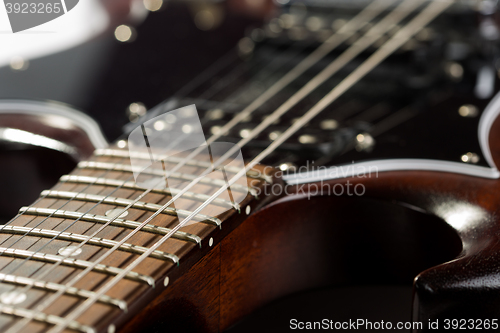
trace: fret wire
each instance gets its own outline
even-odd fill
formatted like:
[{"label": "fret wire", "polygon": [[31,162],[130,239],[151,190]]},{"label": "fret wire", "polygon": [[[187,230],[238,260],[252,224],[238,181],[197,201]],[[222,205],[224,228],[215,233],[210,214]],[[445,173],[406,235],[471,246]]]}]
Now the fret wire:
[{"label": "fret wire", "polygon": [[[78,164],[78,167],[84,169],[99,169],[97,170],[108,169],[114,171],[118,171],[131,173],[138,172],[155,176],[165,177],[165,171],[158,169],[148,169],[144,170],[140,167],[135,167],[124,164],[101,162],[83,161]],[[173,178],[187,181],[191,181],[199,178],[199,183],[205,185],[220,186],[224,185],[224,181],[218,179],[206,178],[201,178],[200,176],[190,175],[185,173],[171,172],[167,171],[167,178]],[[255,190],[239,184],[234,184],[232,190],[244,193],[250,192],[253,196],[257,195]]]},{"label": "fret wire", "polygon": [[[134,200],[114,197],[73,192],[44,190],[42,194],[49,198],[63,199],[74,198],[74,200],[79,200],[91,202],[97,202],[111,205],[122,206],[126,206],[131,205],[132,208],[149,211],[155,211],[161,207],[161,205],[148,203],[140,201],[135,202]],[[220,226],[222,222],[217,218],[202,214],[197,214],[195,221],[207,223],[217,226]],[[189,211],[168,207],[170,208],[163,213],[173,216],[178,216],[183,217],[188,216],[192,213]]]},{"label": "fret wire", "polygon": [[51,325],[55,325],[63,323],[68,328],[72,330],[79,331],[85,333],[97,333],[97,331],[93,328],[79,323],[75,321],[65,322],[63,318],[58,316],[46,314],[44,313],[22,308],[0,304],[0,314],[9,315],[37,321]]},{"label": "fret wire", "polygon": [[[32,278],[0,273],[0,283],[6,283],[21,286],[28,286],[46,291],[63,291],[65,294],[81,298],[87,298],[92,297],[95,293],[91,291],[86,290],[73,287],[65,288],[65,285],[52,282],[44,281],[37,280]],[[98,302],[114,306],[124,311],[127,311],[127,304],[125,301],[107,296],[108,295],[103,295],[98,298]]]},{"label": "fret wire", "polygon": [[[51,216],[55,218],[74,219],[103,224],[109,222],[111,219],[105,216],[69,211],[46,208],[28,207],[23,207],[20,209],[25,215],[46,216]],[[201,239],[199,236],[180,231],[179,231],[174,234],[173,238],[190,242],[197,244],[201,247]],[[134,229],[141,224],[135,221],[125,220],[117,218],[109,225],[131,229]],[[142,231],[160,235],[166,235],[171,229],[149,224],[142,229]]]},{"label": "fret wire", "polygon": [[[301,70],[305,71],[307,66],[303,66],[308,64],[306,63],[308,62],[303,62],[294,68],[296,69],[295,74],[299,73],[300,73]],[[379,1],[375,1],[374,4],[377,4],[381,13],[383,5],[388,3],[390,1],[386,1],[380,0]],[[279,84],[283,85],[283,87],[289,83],[284,82],[287,80],[280,80],[277,84],[273,85],[274,88],[278,88],[277,92],[278,91],[282,89],[282,86],[280,89]],[[349,27],[349,23],[355,22],[356,18],[358,20],[364,16],[362,15],[358,15],[345,26],[343,27]],[[309,62],[308,66],[312,66],[313,62],[310,60],[313,60],[313,57],[309,57],[305,59],[309,61]],[[284,77],[287,78],[291,81],[293,80],[293,75],[289,75]],[[359,25],[360,27],[367,23],[362,20],[361,21]],[[376,9],[377,6],[373,6],[371,9],[371,5],[366,8],[370,8],[371,10]],[[364,13],[368,13],[371,11],[366,10],[361,12]],[[212,136],[213,141],[215,141],[216,137],[217,136]],[[250,113],[252,112],[251,110],[247,109],[246,111]],[[242,117],[241,119],[237,120],[236,123],[237,123],[243,119]],[[330,51],[334,48],[337,46],[332,46],[334,47],[331,47]],[[326,43],[323,43],[322,46],[324,47]],[[331,43],[330,47],[331,46],[336,43]],[[327,42],[331,42],[330,38]],[[300,70],[300,65],[302,65],[302,67]],[[329,52],[327,52],[323,55],[325,55]],[[316,54],[317,57],[320,54]],[[270,96],[266,97],[270,99]],[[374,18],[377,14],[373,16]],[[253,105],[255,108],[255,103]],[[341,43],[339,41],[339,43],[337,45]],[[301,75],[299,74],[296,76]],[[360,24],[363,23],[365,24]],[[321,56],[320,59],[322,58]]]},{"label": "fret wire", "polygon": [[[65,240],[73,242],[80,242],[86,239],[88,237],[84,235],[66,232],[61,232],[49,229],[44,229],[14,226],[4,226],[0,226],[0,233],[15,234],[27,234],[27,236],[46,237],[50,238],[53,237],[58,240]],[[119,244],[119,250],[136,254],[144,254],[148,249],[144,247],[127,243]],[[88,244],[110,248],[119,243],[116,241],[97,237],[93,237],[87,241]],[[161,251],[154,251],[151,256],[153,258],[170,261],[178,266],[179,263],[179,258],[175,255]]]},{"label": "fret wire", "polygon": [[[109,275],[117,275],[121,273],[123,269],[78,259],[73,259],[59,255],[47,254],[25,250],[0,247],[0,256],[6,256],[16,258],[30,258],[33,260],[51,263],[59,262],[63,265],[75,268],[82,268],[80,269],[90,268],[95,271]],[[149,276],[135,272],[126,272],[126,278],[133,281],[142,282],[154,287],[155,282],[153,278]]]},{"label": "fret wire", "polygon": [[[100,232],[101,231],[111,223],[113,223],[117,218],[118,217],[114,217],[111,221],[106,222],[101,228],[94,233],[94,235]],[[190,235],[193,236],[188,238],[195,238],[199,243],[201,247],[201,238],[200,240],[198,236]],[[138,199],[142,198],[143,197],[150,192],[148,191],[147,191],[141,195]],[[100,203],[96,203],[93,207],[88,210],[88,212],[94,208]],[[20,266],[15,267],[12,271],[14,271],[21,266],[24,262],[19,265]],[[104,175],[108,174],[111,170],[105,170]],[[38,223],[37,226],[44,222],[47,219],[45,219]],[[121,186],[117,188],[111,193],[111,194],[118,190]],[[64,203],[60,208],[64,207],[67,203]],[[132,179],[134,177],[130,176],[128,180]],[[65,230],[71,226],[71,225],[63,229]],[[43,249],[48,243],[41,247]],[[45,272],[46,275],[50,270],[50,269]],[[42,199],[43,199],[43,195],[38,201],[37,202]],[[87,188],[92,185],[89,184],[86,188]],[[83,242],[80,246],[84,244],[86,242]],[[25,261],[26,261],[30,258],[26,258]],[[56,266],[60,263],[56,263],[55,266]],[[74,221],[73,224],[77,222],[78,221]],[[23,235],[22,239],[26,235]],[[44,276],[43,272],[41,276]],[[34,206],[32,204],[30,207]],[[9,223],[13,222],[11,220]],[[47,217],[48,218],[51,216]],[[52,238],[51,241],[53,240]]]},{"label": "fret wire", "polygon": [[[454,2],[450,1],[438,1],[430,4],[419,14],[383,45],[339,84],[307,112],[284,133],[267,148],[255,159],[247,165],[247,169],[253,167],[278,147],[283,142],[310,120],[324,109],[343,93],[367,74],[371,70],[396,50]],[[92,299],[88,299],[81,305],[67,316],[65,320],[69,321],[77,317],[85,311],[93,304]],[[115,285],[120,281],[120,276],[117,276],[98,290],[97,294],[104,293]],[[132,269],[142,262],[145,254],[127,266],[126,270]],[[166,235],[152,246],[149,251],[160,246],[162,242],[167,240],[170,235]],[[59,325],[48,332],[50,333],[60,332],[66,325]],[[231,185],[227,184],[211,197],[216,197]],[[230,184],[238,180],[237,179],[246,173],[241,172],[230,180]],[[200,205],[192,214],[192,217],[206,206],[208,203]],[[185,221],[174,228],[172,234],[178,228],[182,227]]]},{"label": "fret wire", "polygon": [[[40,279],[50,272],[52,268],[54,268],[60,264],[64,264],[62,260],[59,260],[47,270],[40,275],[39,279]],[[13,272],[26,262],[33,258],[33,254],[37,252],[33,252],[30,256],[25,257],[23,262],[18,265],[10,270]],[[17,324],[26,325],[32,318],[27,317],[23,321]],[[60,296],[68,287],[72,287],[66,285],[63,290],[57,291],[55,295]],[[100,229],[96,231],[93,235],[95,235],[104,229],[108,224],[104,224]],[[30,286],[25,286],[20,292],[30,290]],[[47,219],[51,217],[47,215],[47,217],[37,224],[37,226],[44,222]],[[99,205],[99,203],[97,203],[87,211],[87,213]],[[154,280],[150,279],[147,283],[154,286]],[[63,231],[67,229],[77,222],[77,220],[70,225],[63,230]],[[103,173],[103,177],[111,171],[107,170]],[[72,200],[68,200],[68,202],[64,203],[60,208],[64,207],[68,203]],[[111,192],[111,194],[118,190],[121,187],[118,187]],[[46,245],[50,243],[50,242],[41,247],[38,251],[41,251]],[[14,242],[14,244],[25,236],[24,234],[22,237]],[[0,248],[0,257],[2,254],[2,248]],[[79,245],[82,246],[86,241],[82,243]],[[61,258],[67,258],[70,256],[66,255],[67,256]],[[84,188],[90,187],[90,184]],[[42,195],[40,200],[44,198]],[[14,219],[9,222],[12,223]],[[132,175],[129,179],[133,178]],[[116,215],[115,219],[118,217]]]}]

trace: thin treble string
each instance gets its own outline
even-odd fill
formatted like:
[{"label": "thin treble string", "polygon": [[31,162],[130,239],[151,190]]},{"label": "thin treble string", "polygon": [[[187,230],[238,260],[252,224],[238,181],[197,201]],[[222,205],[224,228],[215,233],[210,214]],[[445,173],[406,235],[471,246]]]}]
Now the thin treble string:
[{"label": "thin treble string", "polygon": [[[139,226],[138,230],[140,228]],[[112,251],[113,250],[109,251],[112,252]],[[168,205],[168,204],[167,203],[167,205]],[[153,215],[153,217],[154,217],[154,216]],[[129,234],[129,236],[130,236],[130,235]],[[123,239],[123,241],[124,241],[124,240]]]},{"label": "thin treble string", "polygon": [[[127,210],[127,209],[126,207],[123,211]],[[386,1],[386,3],[387,3],[387,2]]]},{"label": "thin treble string", "polygon": [[[274,84],[240,113],[207,140],[207,145],[211,144],[239,123],[251,115],[251,113],[261,106],[285,87],[297,78],[332,51],[343,42],[354,35],[358,31],[368,24],[371,20],[377,16],[397,0],[376,0],[370,4],[357,15],[350,20],[313,52],[282,78]],[[180,94],[186,94],[197,86],[200,82],[205,80],[223,68],[224,68],[227,60],[216,63],[216,71],[208,70],[201,74],[196,84],[187,85],[191,88],[181,90]],[[197,149],[187,156],[176,169],[170,172],[174,172],[184,165],[190,159],[191,159],[201,152],[201,149]],[[229,54],[225,57],[230,58]]]},{"label": "thin treble string", "polygon": [[[351,61],[362,49],[360,45],[366,48],[380,37],[384,30],[388,29],[408,15],[422,4],[422,1],[410,0],[406,0],[390,13],[381,21],[382,23],[375,26],[365,34],[371,37],[369,39],[361,38],[364,41],[359,45],[355,44],[348,49],[300,90],[291,97],[274,112],[269,116],[260,124],[249,133],[247,137],[241,140],[220,159],[227,158],[236,152],[259,134],[275,121],[288,111],[306,95],[306,92],[310,92],[321,84],[340,68],[339,64],[345,65],[350,56]],[[167,207],[177,200],[184,193],[196,184],[200,179],[211,171],[211,167],[195,180],[188,185],[168,202],[163,207]],[[126,237],[130,237],[139,230],[136,229]],[[173,172],[177,168],[173,168],[173,170],[168,172]],[[353,49],[357,52],[352,52]]]},{"label": "thin treble string", "polygon": [[[364,10],[360,15],[349,22],[335,35],[331,37],[333,37],[345,31],[344,36],[344,40],[351,36],[351,35],[355,33],[356,29],[352,29],[350,25],[353,25],[359,21],[366,24],[368,22],[362,20],[372,19],[371,18],[376,16],[379,12],[383,10],[385,6],[394,1],[392,0],[378,0],[373,3]],[[212,75],[222,69],[227,65],[227,62],[230,58],[230,52],[222,60],[224,61],[218,61],[215,66],[216,70],[208,70],[201,74],[198,79],[193,80],[193,84],[189,84],[184,87],[190,87],[187,89],[182,89],[176,94],[186,94],[207,79]],[[313,57],[310,56],[301,63],[296,67],[303,67],[300,69],[295,71],[295,73],[288,73],[294,75],[289,75],[279,82],[271,87],[267,92],[267,96],[273,96],[269,92],[277,89],[281,90],[282,88],[277,87],[278,85],[282,87],[292,81],[294,76],[298,77],[301,73],[301,70],[304,71],[309,67],[304,63],[309,62],[311,65],[315,63],[311,61]],[[319,54],[326,54],[327,49],[333,49],[336,45],[335,41],[331,40],[331,38],[322,45],[330,44],[330,48],[324,48],[323,52],[318,52],[318,54],[311,54],[317,56],[314,58],[319,58],[323,57]],[[220,132],[220,135],[216,133],[209,139],[210,143],[216,140],[225,131],[227,131],[235,125],[229,127],[227,123]],[[254,101],[253,105],[246,109],[255,109],[259,106],[256,104],[263,104],[265,100],[269,99],[270,97],[265,98],[261,98],[261,103],[254,103],[259,100]],[[243,112],[245,116],[239,118],[244,119],[253,111],[245,110],[249,113]],[[43,198],[44,197],[37,199],[36,203]],[[358,29],[363,28],[361,27],[365,25],[360,25]],[[242,120],[237,120],[236,124],[240,122]],[[289,81],[288,83],[285,81]],[[11,220],[9,223],[13,221]],[[369,15],[374,14],[376,15]]]},{"label": "thin treble string", "polygon": [[[287,112],[308,94],[318,87],[344,66],[351,60],[381,37],[382,35],[396,24],[402,20],[422,4],[424,0],[405,0],[397,7],[371,29],[360,39],[338,57],[328,66],[311,80],[306,85],[293,95],[275,111],[271,115],[267,117],[243,139],[227,152],[220,159],[226,159],[244,146]],[[211,168],[208,168],[204,173],[190,183],[186,187],[167,202],[163,207],[167,207],[177,200],[184,193],[191,188],[196,185],[201,178],[211,172]],[[180,165],[178,163],[169,173],[176,171]],[[138,231],[139,227],[126,237],[131,237],[134,233]]]},{"label": "thin treble string", "polygon": [[410,39],[432,20],[455,2],[452,0],[439,0],[430,3],[426,8],[383,45],[364,62],[334,88],[279,137],[227,183],[194,211],[181,223],[171,230],[168,234],[164,236],[144,253],[110,281],[103,286],[98,291],[65,317],[63,323],[58,324],[49,331],[49,333],[59,333],[68,326],[70,322],[78,317],[97,301],[98,297],[102,296],[114,286],[121,281],[123,277],[138,265],[167,240],[178,230],[240,178],[244,176],[247,172],[266,157],[301,128],[360,80],[373,69]]},{"label": "thin treble string", "polygon": [[125,208],[125,210],[126,210],[126,209]]}]

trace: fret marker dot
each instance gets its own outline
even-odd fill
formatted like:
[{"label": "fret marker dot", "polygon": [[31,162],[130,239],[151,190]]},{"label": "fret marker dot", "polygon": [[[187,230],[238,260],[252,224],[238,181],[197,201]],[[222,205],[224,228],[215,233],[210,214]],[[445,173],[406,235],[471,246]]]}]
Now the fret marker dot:
[{"label": "fret marker dot", "polygon": [[25,301],[27,297],[26,294],[14,291],[9,291],[11,292],[5,292],[0,295],[0,299],[1,303],[8,305],[13,304],[17,304],[21,303]]},{"label": "fret marker dot", "polygon": [[76,256],[82,253],[82,249],[77,247],[78,246],[69,246],[61,248],[58,250],[58,254],[64,256]]},{"label": "fret marker dot", "polygon": [[119,208],[117,209],[113,209],[106,211],[105,215],[108,217],[113,218],[117,216],[120,218],[123,218],[127,216],[128,215],[128,211],[121,212],[124,210]]},{"label": "fret marker dot", "polygon": [[115,333],[116,329],[115,325],[113,324],[112,324],[108,326],[108,328],[107,332],[110,333]]},{"label": "fret marker dot", "polygon": [[167,287],[169,283],[169,277],[167,277],[169,276],[165,277],[164,282],[164,286]]},{"label": "fret marker dot", "polygon": [[249,215],[251,211],[251,207],[249,206],[248,205],[245,209],[246,214]]},{"label": "fret marker dot", "polygon": [[214,241],[212,237],[209,239],[209,246],[212,247],[213,245],[213,243]]}]

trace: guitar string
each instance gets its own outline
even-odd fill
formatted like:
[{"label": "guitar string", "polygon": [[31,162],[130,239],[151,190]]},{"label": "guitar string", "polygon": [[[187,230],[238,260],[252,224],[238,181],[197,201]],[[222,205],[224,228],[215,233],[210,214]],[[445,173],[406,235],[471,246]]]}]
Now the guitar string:
[{"label": "guitar string", "polygon": [[[263,71],[267,68],[270,68],[275,67],[274,70],[278,70],[280,66],[276,66],[276,64],[280,65],[284,65],[285,64],[290,60],[291,60],[307,47],[310,45],[306,43],[300,47],[294,48],[296,49],[292,52],[286,52],[287,54],[287,59],[283,60],[286,62],[281,61],[284,59],[275,59],[275,61],[271,61],[264,69],[260,70]],[[101,202],[99,202],[88,210],[87,213],[97,206],[103,201],[101,199]],[[244,87],[243,87],[238,91],[231,95],[234,95],[240,93],[246,88]],[[271,70],[266,70],[265,72],[272,75],[273,71]],[[69,227],[78,221],[80,219],[78,219],[72,223]],[[106,197],[110,196],[114,191],[113,192],[107,195]],[[29,257],[23,260],[28,261]],[[49,216],[41,222],[45,221],[45,220],[51,216]],[[63,230],[60,232],[65,232],[63,231],[68,229],[67,228]],[[38,252],[42,249],[40,249],[35,252]],[[59,207],[60,210],[63,207]],[[18,267],[15,268],[19,268],[19,265]],[[41,277],[37,278],[40,279]],[[259,72],[256,73],[259,74]],[[15,269],[12,270],[15,271]],[[230,95],[229,98],[231,97]],[[23,235],[24,236],[27,234]]]},{"label": "guitar string", "polygon": [[248,171],[276,149],[280,145],[338,98],[360,80],[374,68],[410,39],[432,20],[452,4],[453,1],[440,0],[432,2],[420,13],[384,44],[340,83],[308,111],[285,132],[281,135],[254,159],[243,169],[234,176],[227,184],[223,186],[208,200],[194,211],[181,223],[180,223],[167,234],[158,241],[146,252],[131,263],[121,272],[104,285],[92,296],[85,301],[75,309],[65,316],[63,323],[59,323],[49,330],[49,333],[56,333],[60,332],[68,326],[70,322],[78,317],[97,301],[98,297],[102,296],[114,286],[121,281],[125,274],[133,269],[138,265],[178,230],[211,202],[215,199],[240,178],[244,176]]},{"label": "guitar string", "polygon": [[[378,8],[380,9],[381,12],[382,10],[382,8]],[[386,4],[388,1],[385,1]],[[378,6],[381,7],[383,6]],[[374,9],[374,8],[373,7],[373,9]],[[366,23],[366,22],[365,21],[365,23]],[[364,26],[364,25],[363,24],[363,26]],[[125,210],[126,210],[126,209],[125,208]]]}]

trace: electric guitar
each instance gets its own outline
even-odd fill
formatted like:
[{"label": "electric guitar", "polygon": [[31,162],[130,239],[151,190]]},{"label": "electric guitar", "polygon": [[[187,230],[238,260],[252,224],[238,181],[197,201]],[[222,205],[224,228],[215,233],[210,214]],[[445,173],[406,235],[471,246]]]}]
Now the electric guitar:
[{"label": "electric guitar", "polygon": [[[500,110],[498,90],[499,50],[498,10],[496,2],[390,0],[329,2],[312,0],[282,2],[266,22],[245,21],[246,33],[231,50],[148,113],[142,103],[128,105],[129,124],[124,127],[125,134],[108,147],[94,120],[64,104],[10,99],[0,102],[0,142],[2,146],[2,213],[9,221],[0,228],[0,326],[4,332],[191,332],[243,331],[252,323],[236,324],[282,298],[311,289],[342,288],[332,297],[343,297],[333,314],[318,311],[309,315],[286,310],[266,329],[274,331],[309,328],[344,329],[354,321],[360,330],[393,329],[417,332],[454,329],[499,331],[498,221]],[[198,30],[216,29],[223,5],[215,3],[202,7],[190,4]],[[142,31],[152,31],[166,11],[153,12],[137,29],[137,40],[125,45],[118,57],[138,52]],[[362,291],[355,307],[361,308],[373,290],[377,296],[363,317],[350,317],[349,304]],[[377,312],[402,292],[410,301],[383,314]],[[407,322],[392,315],[399,311],[408,314]],[[183,3],[167,9],[185,13]],[[153,86],[162,80],[150,75]],[[238,164],[239,149],[245,163]],[[318,292],[312,301],[324,300]],[[190,146],[181,150],[177,142]],[[169,68],[190,66],[180,63]]]}]

